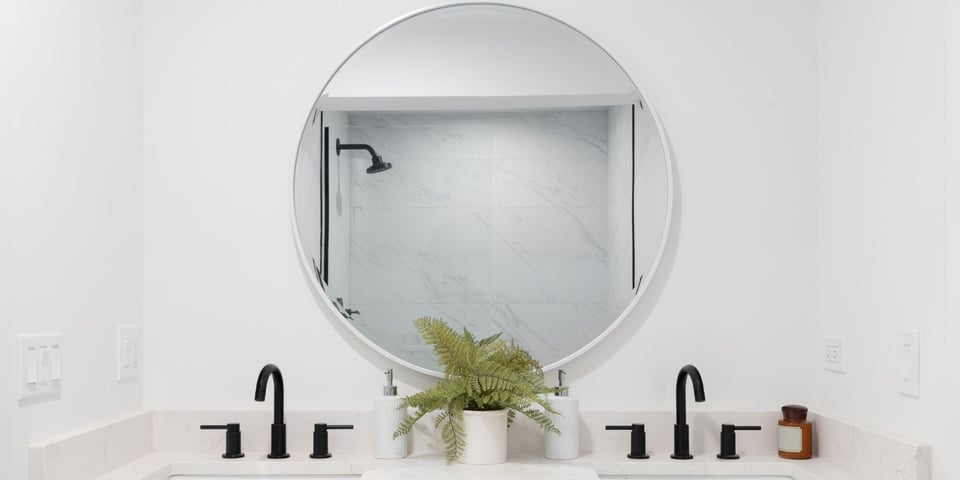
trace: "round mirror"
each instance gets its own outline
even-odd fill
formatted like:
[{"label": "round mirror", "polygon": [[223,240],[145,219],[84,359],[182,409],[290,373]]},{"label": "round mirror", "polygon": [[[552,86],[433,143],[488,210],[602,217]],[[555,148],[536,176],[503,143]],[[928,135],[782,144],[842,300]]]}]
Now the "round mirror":
[{"label": "round mirror", "polygon": [[549,369],[580,355],[612,331],[636,303],[656,269],[666,239],[672,196],[671,168],[662,129],[651,106],[616,61],[587,36],[559,20],[525,8],[493,4],[463,4],[417,11],[377,31],[344,61],[320,93],[303,130],[294,173],[294,206],[298,249],[314,286],[349,329],[382,354],[417,371],[439,375],[434,357],[413,328],[414,318],[436,316],[483,337],[500,331],[525,347]]}]

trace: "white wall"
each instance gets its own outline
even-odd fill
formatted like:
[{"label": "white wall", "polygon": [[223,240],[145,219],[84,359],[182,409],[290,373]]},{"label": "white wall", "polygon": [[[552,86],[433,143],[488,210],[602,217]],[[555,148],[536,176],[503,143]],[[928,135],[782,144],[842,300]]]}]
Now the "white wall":
[{"label": "white wall", "polygon": [[[957,121],[957,77],[949,84],[943,73],[948,58],[956,69],[957,43],[945,42],[947,33],[960,27],[955,10],[951,21],[945,14],[946,1],[821,1],[818,11],[818,104],[819,212],[818,335],[845,337],[846,375],[817,370],[818,409],[877,429],[933,444],[935,479],[960,477],[960,462],[951,459],[960,445],[953,439],[957,416],[949,402],[960,393],[953,377],[960,357],[950,340],[957,338],[957,312],[956,256],[960,253],[955,229],[948,237],[948,226],[958,222],[956,123],[948,130],[947,114]],[[921,333],[920,400],[900,396],[897,386],[900,368],[897,333],[902,329],[918,329]],[[951,107],[945,102],[950,84],[954,102]],[[948,155],[947,138],[953,140],[953,154]]]},{"label": "white wall", "polygon": [[[138,1],[110,0],[36,2],[21,0],[0,2],[0,147],[0,346],[0,478],[19,480],[26,479],[27,443],[139,408],[142,390],[139,383],[117,384],[115,362],[116,324],[140,323],[142,302],[141,113],[141,7]],[[15,387],[17,333],[62,332],[64,341],[63,393],[57,400],[18,402]]]},{"label": "white wall", "polygon": [[[379,392],[383,369],[391,365],[347,333],[313,297],[301,271],[291,233],[290,193],[292,163],[303,122],[322,84],[351,49],[376,28],[404,12],[435,3],[427,0],[334,2],[295,1],[249,2],[146,1],[144,19],[144,116],[145,316],[147,346],[145,404],[162,408],[250,408],[256,372],[264,362],[275,362],[285,371],[289,408],[356,409]],[[572,23],[610,50],[660,110],[676,155],[679,192],[672,240],[662,268],[645,300],[613,337],[569,366],[570,379],[585,409],[671,409],[676,371],[687,362],[699,365],[706,381],[708,403],[693,409],[775,409],[785,402],[812,402],[810,346],[813,342],[816,249],[815,34],[814,4],[803,1],[610,1],[601,9],[574,0],[521,2]],[[399,370],[400,381],[425,387],[433,380]]]},{"label": "white wall", "polygon": [[[960,82],[960,2],[948,2],[946,16],[946,50],[943,55],[946,60],[947,110],[945,136],[947,145],[948,171],[947,180],[952,188],[947,188],[947,245],[952,246],[947,253],[947,317],[944,338],[949,339],[960,338],[960,283],[960,275],[948,273],[960,271],[960,216],[960,189],[956,188],[960,183],[960,134]],[[928,414],[937,425],[937,435],[931,440],[935,446],[935,466],[938,480],[960,476],[960,461],[951,453],[960,451],[960,440],[951,427],[960,424],[960,412],[950,406],[960,393],[960,387],[955,379],[949,383],[944,381],[948,376],[933,381],[941,380],[941,389],[946,395],[939,396],[937,408]],[[945,365],[957,365],[960,361],[960,355],[955,348],[941,350],[943,357],[935,360]]]}]

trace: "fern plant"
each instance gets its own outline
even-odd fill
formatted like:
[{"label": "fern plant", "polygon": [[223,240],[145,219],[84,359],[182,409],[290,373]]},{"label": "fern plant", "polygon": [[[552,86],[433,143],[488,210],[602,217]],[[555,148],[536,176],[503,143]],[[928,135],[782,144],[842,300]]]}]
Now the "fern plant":
[{"label": "fern plant", "polygon": [[464,410],[483,411],[507,409],[508,425],[512,424],[517,412],[526,416],[548,433],[560,433],[545,412],[556,413],[543,396],[555,390],[545,385],[542,368],[537,360],[513,341],[507,342],[498,334],[479,340],[465,328],[462,333],[458,333],[440,319],[422,316],[413,323],[422,339],[432,347],[439,363],[443,368],[444,378],[431,389],[405,397],[400,408],[413,407],[417,412],[404,420],[394,434],[394,438],[410,433],[415,423],[432,411],[440,411],[434,422],[434,427],[439,429],[445,446],[447,464],[457,461],[467,442],[462,426]]}]

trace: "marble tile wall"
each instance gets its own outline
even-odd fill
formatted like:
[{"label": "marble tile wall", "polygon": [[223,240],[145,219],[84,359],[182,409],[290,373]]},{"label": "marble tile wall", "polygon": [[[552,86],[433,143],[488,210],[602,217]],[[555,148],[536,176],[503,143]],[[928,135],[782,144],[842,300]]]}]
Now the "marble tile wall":
[{"label": "marble tile wall", "polygon": [[343,127],[347,122],[347,115],[339,112],[325,112],[321,115],[318,110],[309,120],[303,133],[298,151],[294,189],[295,214],[302,247],[313,277],[317,275],[317,269],[322,276],[324,251],[323,244],[323,201],[329,201],[330,222],[327,294],[332,300],[341,297],[347,301],[349,278],[349,261],[350,207],[349,203],[350,192],[349,171],[342,171],[331,149],[330,178],[328,195],[324,195],[323,168],[323,147],[324,128],[329,127],[331,144],[338,138],[345,142],[349,141],[347,129]]},{"label": "marble tile wall", "polygon": [[608,309],[612,312],[620,312],[629,304],[634,295],[634,286],[633,271],[631,267],[633,245],[630,233],[631,223],[631,191],[632,159],[631,130],[632,126],[630,106],[617,106],[609,109],[608,115],[609,135],[608,143],[610,160],[608,171],[608,205],[610,221],[608,222],[609,252],[609,262],[623,267],[609,270]]},{"label": "marble tile wall", "polygon": [[294,179],[294,197],[296,222],[303,251],[311,267],[315,264],[318,268],[322,268],[323,248],[322,240],[323,230],[321,207],[323,194],[322,185],[322,121],[319,110],[314,112],[304,130],[299,146]]},{"label": "marble tile wall", "polygon": [[659,256],[664,233],[667,225],[670,197],[668,164],[664,160],[666,152],[665,147],[661,142],[656,123],[649,111],[636,107],[635,132],[636,177],[634,208],[635,227],[636,273],[638,278],[642,275],[644,279],[650,279],[652,271]]},{"label": "marble tile wall", "polygon": [[362,152],[344,153],[351,167],[350,301],[362,313],[354,318],[358,327],[388,349],[407,352],[421,365],[432,361],[410,324],[418,316],[435,315],[481,334],[501,331],[522,341],[546,365],[584,344],[610,323],[608,290],[610,285],[608,191],[608,112],[597,111],[446,114],[351,114],[348,134],[352,142],[371,144],[394,168],[378,174],[366,174],[370,156]]}]

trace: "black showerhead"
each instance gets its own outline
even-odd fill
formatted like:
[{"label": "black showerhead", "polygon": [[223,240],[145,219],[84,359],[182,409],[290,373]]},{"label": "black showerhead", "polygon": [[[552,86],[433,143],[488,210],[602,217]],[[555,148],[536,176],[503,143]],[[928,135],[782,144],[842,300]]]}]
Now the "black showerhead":
[{"label": "black showerhead", "polygon": [[382,157],[378,155],[370,145],[364,144],[341,144],[339,138],[336,140],[336,149],[337,155],[340,155],[341,150],[365,150],[369,152],[372,158],[373,165],[366,169],[367,174],[372,174],[382,172],[391,168],[392,164],[383,162]]},{"label": "black showerhead", "polygon": [[382,157],[377,155],[373,157],[373,165],[366,169],[367,174],[373,174],[382,172],[387,170],[391,168],[393,164],[383,162]]}]

